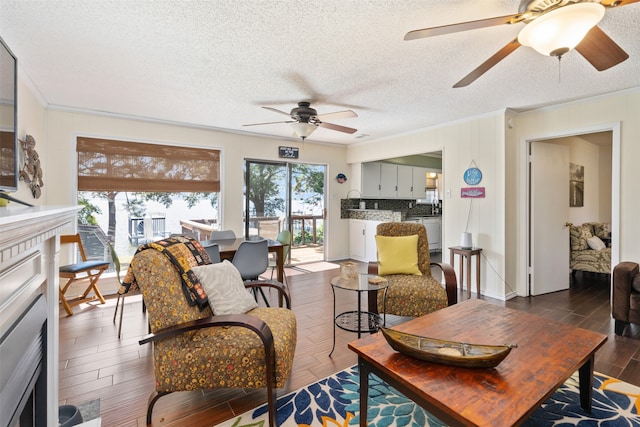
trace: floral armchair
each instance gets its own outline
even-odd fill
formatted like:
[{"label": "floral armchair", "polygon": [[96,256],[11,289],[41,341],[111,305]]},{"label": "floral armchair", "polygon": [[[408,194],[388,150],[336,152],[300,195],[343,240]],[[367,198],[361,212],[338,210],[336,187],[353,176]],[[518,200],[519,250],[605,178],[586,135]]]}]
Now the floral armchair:
[{"label": "floral armchair", "polygon": [[610,224],[598,222],[589,222],[578,226],[570,225],[570,267],[573,275],[577,271],[582,271],[607,274],[611,274],[611,248],[604,243],[610,239]]},{"label": "floral armchair", "polygon": [[[285,385],[291,371],[296,343],[296,318],[290,309],[275,307],[255,307],[243,314],[219,314],[207,304],[199,304],[185,297],[188,292],[183,283],[191,271],[200,274],[190,257],[181,258],[182,272],[161,251],[146,250],[137,252],[132,261],[131,271],[142,292],[147,311],[151,334],[141,340],[140,344],[153,343],[154,369],[156,381],[155,390],[150,397],[147,412],[147,424],[151,423],[153,407],[159,398],[173,392],[180,391],[221,388],[268,388],[269,425],[276,426],[276,389]],[[245,282],[246,287],[267,286],[277,289],[289,306],[289,294],[285,287],[277,281],[261,282]],[[196,292],[203,298],[203,289],[209,290],[203,281],[202,289],[197,283]],[[235,269],[226,261],[217,265],[227,264]]]},{"label": "floral armchair", "polygon": [[[378,224],[376,240],[378,253],[378,261],[369,263],[368,274],[380,274],[387,278],[390,284],[385,292],[369,292],[369,312],[390,314],[400,316],[418,317],[457,303],[457,282],[454,269],[448,264],[444,263],[431,262],[427,235],[425,225],[408,222],[390,222]],[[384,252],[382,244],[389,237],[396,237],[405,238],[410,236],[417,236],[417,249],[415,267],[418,271],[403,271],[404,267],[399,269],[395,268],[408,258],[407,254],[400,254],[397,248],[393,248],[393,258],[384,261],[381,256]],[[439,268],[442,272],[444,280],[444,286],[432,276],[431,267]],[[413,252],[416,248],[414,243]]]}]

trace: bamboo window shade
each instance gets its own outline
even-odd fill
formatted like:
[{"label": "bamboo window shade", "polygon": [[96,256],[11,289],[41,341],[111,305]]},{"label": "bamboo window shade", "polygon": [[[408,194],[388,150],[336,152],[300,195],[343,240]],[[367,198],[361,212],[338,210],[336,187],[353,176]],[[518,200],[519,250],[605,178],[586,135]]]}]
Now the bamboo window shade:
[{"label": "bamboo window shade", "polygon": [[152,144],[82,137],[77,137],[78,166],[78,191],[120,191],[143,192],[220,192],[220,150]]}]

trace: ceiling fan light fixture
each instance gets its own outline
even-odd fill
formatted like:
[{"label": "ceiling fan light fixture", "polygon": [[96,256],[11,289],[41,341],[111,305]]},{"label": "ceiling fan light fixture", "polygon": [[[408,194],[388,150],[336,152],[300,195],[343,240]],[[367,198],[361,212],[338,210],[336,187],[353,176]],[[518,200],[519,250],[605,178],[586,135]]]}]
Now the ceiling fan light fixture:
[{"label": "ceiling fan light fixture", "polygon": [[317,126],[314,124],[306,122],[294,122],[296,123],[291,123],[291,127],[296,134],[304,140],[306,138],[312,134],[316,130]]},{"label": "ceiling fan light fixture", "polygon": [[543,55],[554,56],[560,56],[577,46],[591,29],[600,22],[604,15],[605,7],[599,3],[578,3],[561,7],[551,11],[533,20],[522,29],[518,36],[518,42],[522,45],[531,47]]}]

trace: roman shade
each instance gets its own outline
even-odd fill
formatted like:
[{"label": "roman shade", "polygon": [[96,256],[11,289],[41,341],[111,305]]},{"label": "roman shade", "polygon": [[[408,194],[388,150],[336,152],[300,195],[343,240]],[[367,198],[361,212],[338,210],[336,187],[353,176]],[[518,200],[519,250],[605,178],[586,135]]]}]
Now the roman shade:
[{"label": "roman shade", "polygon": [[143,192],[220,192],[220,150],[153,144],[83,137],[77,137],[78,166],[78,191],[120,191]]}]

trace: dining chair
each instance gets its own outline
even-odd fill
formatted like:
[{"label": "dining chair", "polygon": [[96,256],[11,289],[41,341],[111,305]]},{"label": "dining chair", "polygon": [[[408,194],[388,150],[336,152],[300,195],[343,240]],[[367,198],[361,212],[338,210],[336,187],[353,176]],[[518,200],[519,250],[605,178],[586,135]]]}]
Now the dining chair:
[{"label": "dining chair", "polygon": [[[268,242],[265,238],[261,240],[244,241],[240,244],[232,259],[232,263],[239,271],[243,281],[254,281],[259,279],[259,276],[267,270],[269,261],[268,246]],[[259,292],[268,308],[269,305],[266,296],[261,288],[253,288],[254,295],[257,300],[257,292]]]},{"label": "dining chair", "polygon": [[214,231],[210,233],[209,239],[214,241],[217,240],[226,240],[235,239],[236,237],[235,232],[232,230],[223,230],[221,231]]},{"label": "dining chair", "polygon": [[[291,247],[291,234],[290,230],[282,230],[277,236],[276,240],[284,245],[283,250],[283,264],[285,263],[289,255]],[[271,270],[270,278],[273,279],[273,275],[276,270],[277,272],[277,259],[275,255],[274,257],[270,257],[268,266]],[[287,283],[286,272],[285,274],[283,270],[283,276],[285,284]]]},{"label": "dining chair", "polygon": [[[117,293],[118,295],[114,312],[113,323],[115,324],[116,319],[118,311],[120,311],[118,330],[118,337],[120,340],[121,336],[123,314],[124,310],[125,296],[129,294],[123,291],[123,282],[121,276],[121,264],[119,258],[115,249],[111,243],[107,243],[109,248],[113,265],[116,272],[116,277],[120,286]],[[146,311],[146,307],[143,299],[142,304],[142,309],[143,315]],[[133,292],[140,293],[139,290]]]},{"label": "dining chair", "polygon": [[200,242],[203,247],[209,256],[212,264],[221,262],[220,253],[218,244],[210,240]]},{"label": "dining chair", "polygon": [[[75,244],[82,260],[79,262],[59,267],[59,274],[60,278],[68,280],[63,284],[61,280],[59,291],[59,295],[60,301],[68,315],[74,315],[71,307],[85,302],[94,301],[97,297],[102,305],[106,302],[97,285],[98,280],[103,273],[108,269],[110,264],[108,260],[88,260],[79,234],[65,235],[60,236],[60,244]],[[71,285],[77,282],[88,282],[86,289],[81,295],[71,298],[67,298],[66,294],[69,290]],[[88,296],[92,290],[95,296]]]}]

